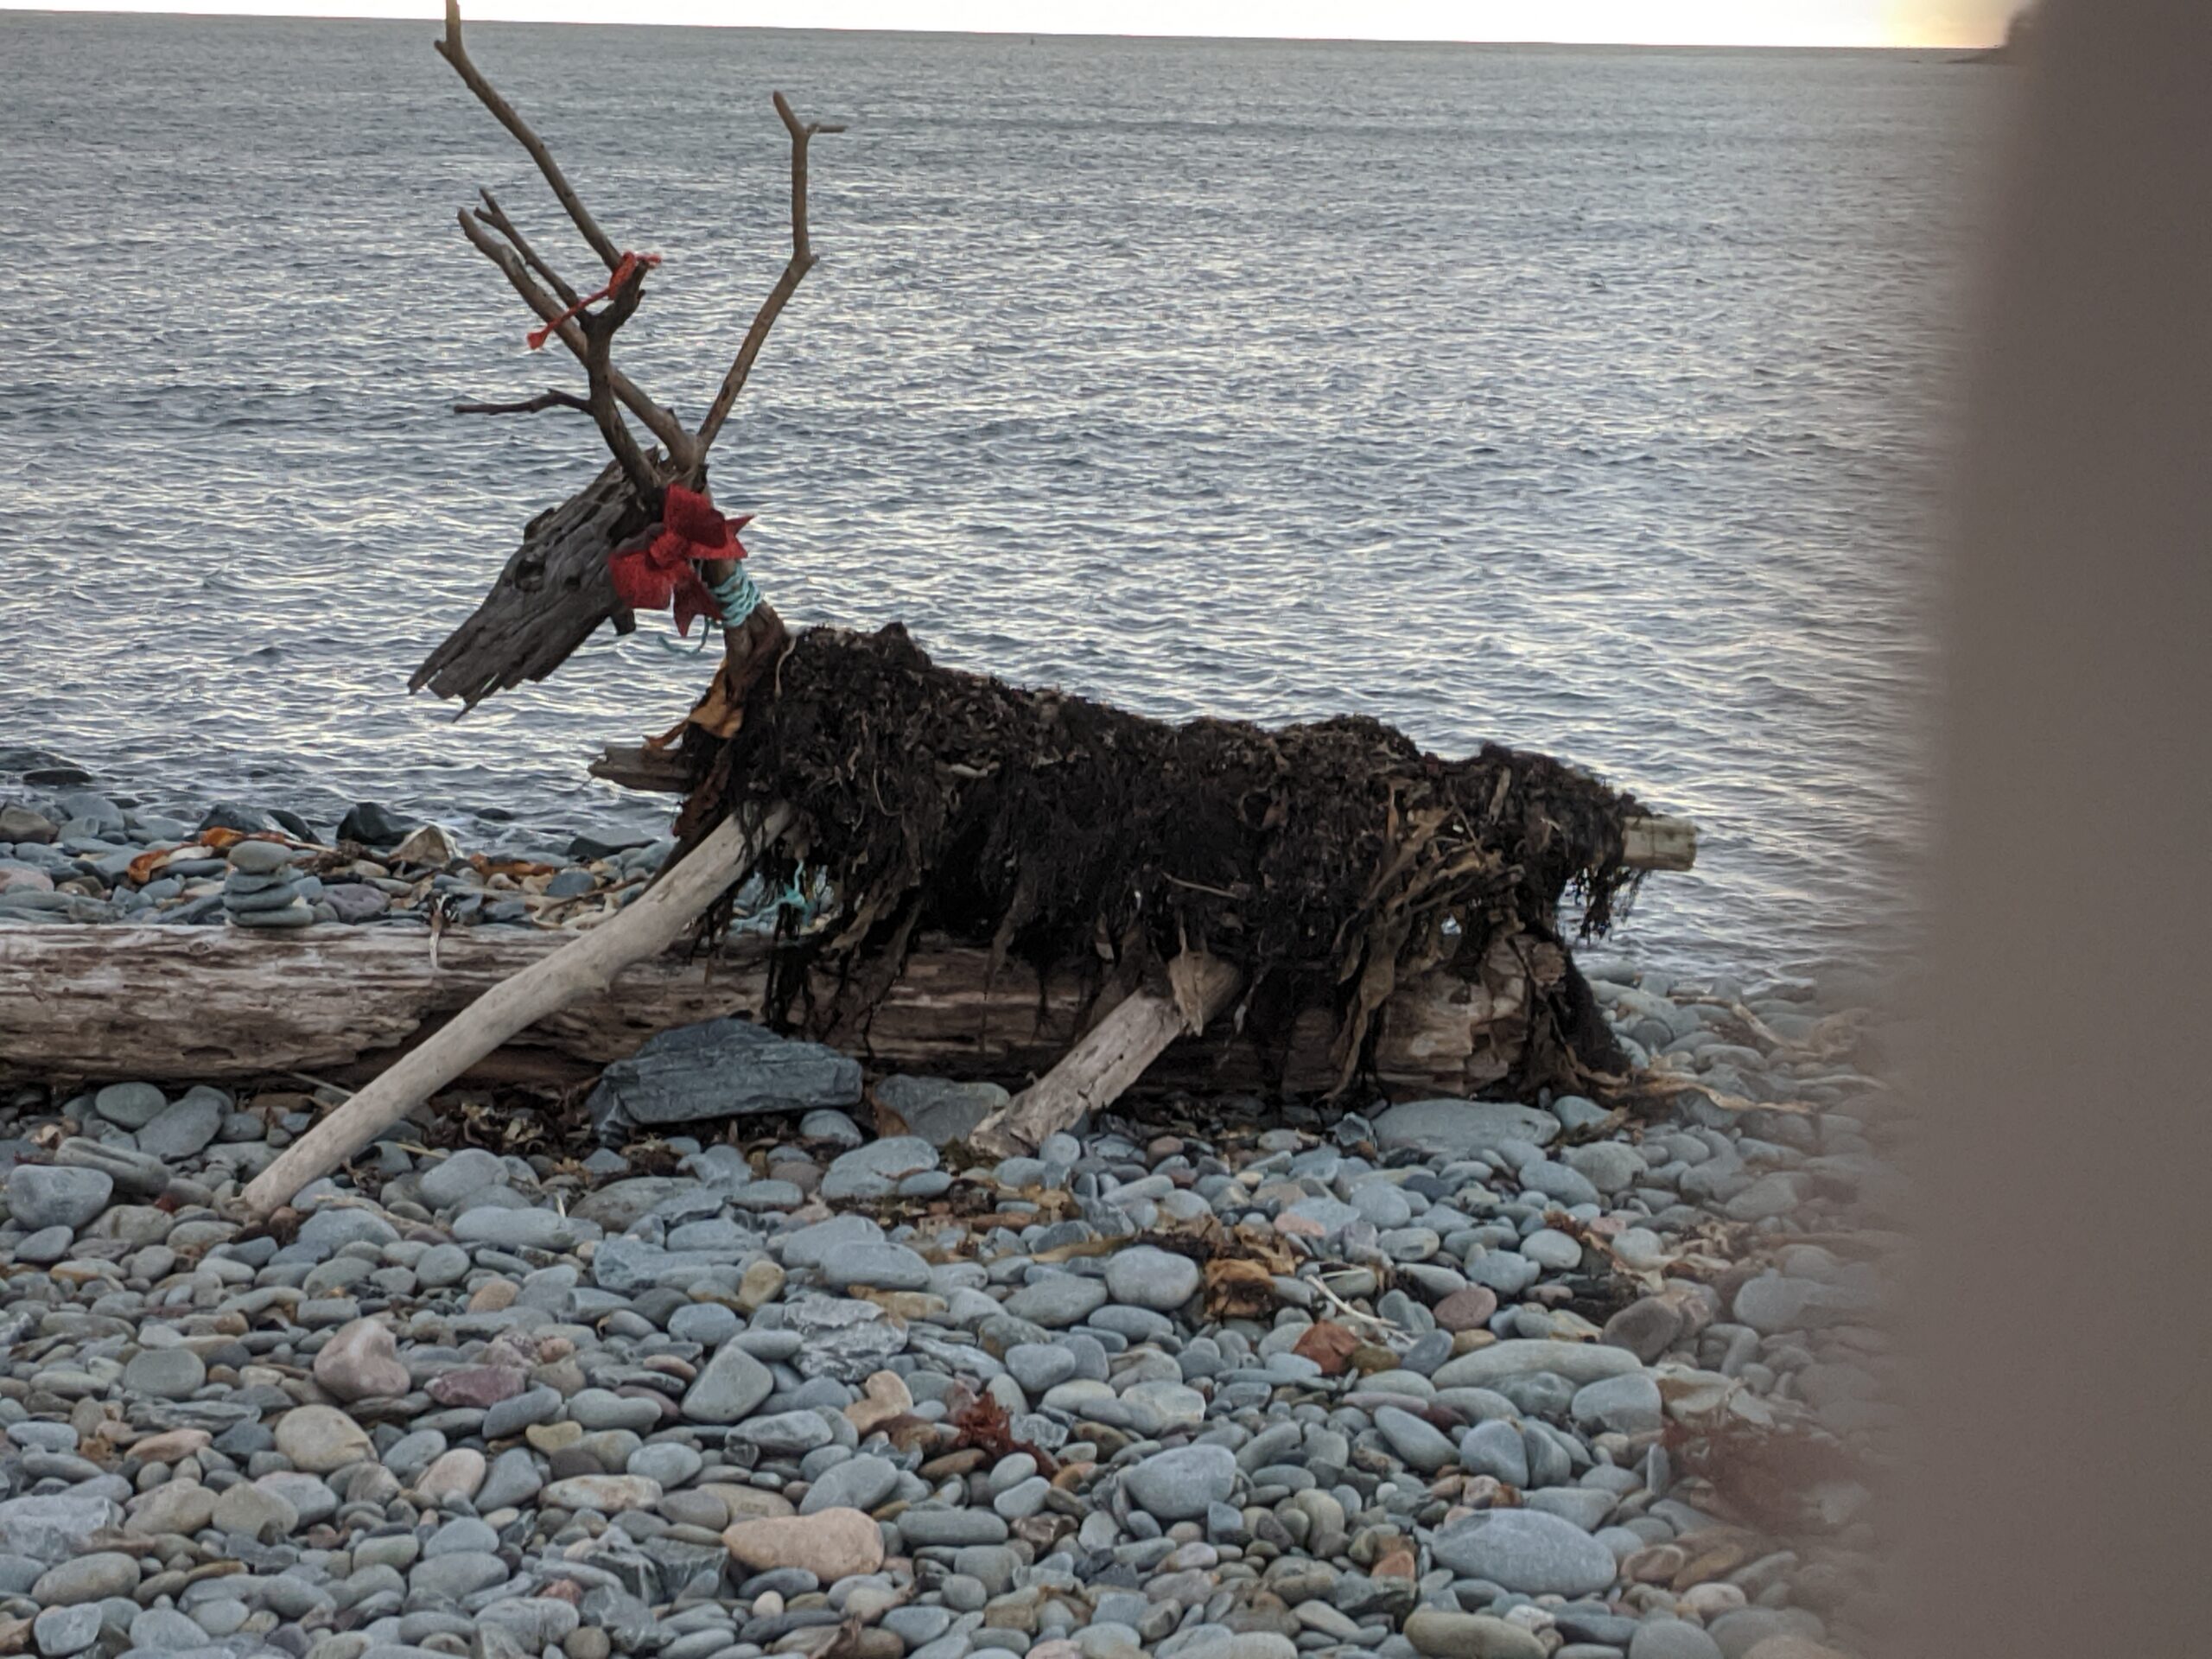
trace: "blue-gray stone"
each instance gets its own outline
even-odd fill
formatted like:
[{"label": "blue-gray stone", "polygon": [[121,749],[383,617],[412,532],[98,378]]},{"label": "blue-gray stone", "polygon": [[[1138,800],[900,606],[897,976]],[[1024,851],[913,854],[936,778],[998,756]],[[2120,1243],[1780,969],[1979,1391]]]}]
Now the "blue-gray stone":
[{"label": "blue-gray stone", "polygon": [[451,1230],[457,1243],[490,1244],[505,1249],[529,1249],[556,1252],[572,1247],[579,1238],[578,1224],[554,1210],[511,1209],[486,1205],[467,1210],[454,1219]]},{"label": "blue-gray stone", "polygon": [[905,1246],[865,1240],[855,1240],[837,1244],[821,1254],[818,1268],[825,1283],[841,1292],[854,1287],[893,1291],[914,1291],[927,1288],[931,1277],[931,1267],[918,1254]]},{"label": "blue-gray stone", "polygon": [[1657,1382],[1646,1373],[1632,1373],[1594,1382],[1581,1388],[1572,1399],[1571,1411],[1575,1421],[1586,1427],[1630,1434],[1656,1431],[1665,1423],[1662,1402]]},{"label": "blue-gray stone", "polygon": [[1007,1521],[989,1510],[952,1509],[911,1508],[901,1512],[897,1522],[900,1535],[908,1545],[916,1548],[993,1545],[1003,1542],[1009,1534]]},{"label": "blue-gray stone", "polygon": [[1139,1246],[1114,1254],[1106,1262],[1105,1287],[1116,1302],[1164,1313],[1179,1308],[1198,1291],[1202,1275],[1198,1264],[1189,1257],[1150,1246]]},{"label": "blue-gray stone", "polygon": [[172,1608],[147,1608],[131,1618],[129,1628],[130,1644],[135,1649],[162,1652],[188,1653],[210,1647],[207,1633],[193,1619]]},{"label": "blue-gray stone", "polygon": [[[15,1253],[18,1261],[32,1266],[48,1266],[66,1259],[73,1246],[73,1232],[70,1227],[56,1225],[41,1229],[26,1236],[16,1246]],[[73,1445],[75,1438],[73,1432],[71,1438]]]},{"label": "blue-gray stone", "polygon": [[1480,1579],[1522,1594],[1588,1595],[1602,1592],[1613,1583],[1618,1567],[1611,1550],[1588,1533],[1557,1516],[1526,1509],[1503,1509],[1474,1512],[1447,1522],[1433,1535],[1432,1552],[1436,1561],[1461,1577]]},{"label": "blue-gray stone", "polygon": [[114,1191],[113,1178],[99,1170],[46,1165],[18,1165],[7,1174],[4,1192],[8,1211],[16,1223],[29,1232],[59,1225],[76,1230],[92,1220],[105,1208]]},{"label": "blue-gray stone", "polygon": [[836,1435],[822,1414],[812,1410],[794,1410],[747,1420],[736,1427],[732,1438],[756,1446],[772,1454],[796,1455],[830,1444]]},{"label": "blue-gray stone", "polygon": [[164,1109],[137,1133],[137,1149],[168,1160],[182,1160],[197,1155],[213,1142],[229,1115],[228,1103],[213,1090],[194,1088]]},{"label": "blue-gray stone", "polygon": [[1682,1620],[1661,1618],[1640,1624],[1629,1645],[1629,1659],[1723,1659],[1723,1649],[1712,1636],[1700,1627]]},{"label": "blue-gray stone", "polygon": [[899,1469],[887,1459],[865,1454],[850,1457],[831,1467],[815,1481],[800,1505],[801,1514],[812,1514],[829,1508],[851,1508],[868,1512],[885,1502],[899,1486]]},{"label": "blue-gray stone", "polygon": [[457,1600],[506,1580],[510,1574],[505,1562],[496,1554],[476,1552],[461,1552],[421,1561],[409,1573],[407,1581],[410,1594],[434,1601]]},{"label": "blue-gray stone", "polygon": [[737,1344],[741,1338],[734,1338],[721,1347],[701,1370],[683,1399],[680,1414],[690,1421],[726,1425],[740,1422],[764,1401],[775,1386],[766,1367]]},{"label": "blue-gray stone", "polygon": [[1516,1174],[1524,1187],[1570,1205],[1599,1204],[1601,1194],[1590,1180],[1565,1164],[1540,1157],[1521,1166]]},{"label": "blue-gray stone", "polygon": [[489,1513],[503,1508],[522,1505],[537,1496],[543,1484],[543,1478],[531,1451],[518,1446],[499,1454],[493,1462],[474,1502],[480,1512]]},{"label": "blue-gray stone", "polygon": [[425,1168],[417,1178],[417,1188],[423,1202],[434,1210],[448,1210],[490,1189],[506,1186],[509,1178],[505,1161],[483,1148],[466,1147]]},{"label": "blue-gray stone", "polygon": [[1026,1342],[1007,1348],[1003,1361],[1027,1395],[1035,1398],[1074,1376],[1077,1363],[1077,1357],[1063,1345]]},{"label": "blue-gray stone", "polygon": [[1005,1313],[1051,1331],[1077,1325],[1105,1303],[1109,1291],[1103,1281],[1067,1273],[1049,1271],[1039,1273],[1006,1300]]},{"label": "blue-gray stone", "polygon": [[126,1129],[135,1130],[143,1127],[165,1109],[168,1101],[161,1090],[149,1083],[129,1082],[110,1084],[99,1090],[93,1100],[94,1109],[101,1117]]},{"label": "blue-gray stone", "polygon": [[936,1149],[917,1136],[887,1137],[839,1155],[824,1173],[819,1189],[820,1197],[831,1200],[882,1198],[890,1195],[906,1176],[938,1168],[939,1161]]},{"label": "blue-gray stone", "polygon": [[1478,1423],[1462,1440],[1459,1452],[1462,1466],[1473,1474],[1488,1475],[1517,1489],[1529,1485],[1529,1460],[1522,1433],[1510,1421],[1494,1420]]},{"label": "blue-gray stone", "polygon": [[984,1118],[1007,1104],[1010,1096],[1001,1086],[988,1083],[963,1083],[895,1074],[877,1083],[873,1092],[877,1103],[903,1121],[908,1132],[936,1147],[966,1141]]},{"label": "blue-gray stone", "polygon": [[1420,1417],[1395,1407],[1382,1406],[1373,1413],[1376,1427],[1398,1457],[1423,1473],[1434,1473],[1457,1460],[1458,1450],[1443,1433]]},{"label": "blue-gray stone", "polygon": [[363,1210],[347,1207],[320,1208],[302,1224],[294,1243],[307,1247],[314,1260],[320,1260],[350,1243],[368,1243],[381,1244],[397,1242],[399,1234],[386,1220]]},{"label": "blue-gray stone", "polygon": [[647,1040],[634,1056],[606,1068],[586,1107],[601,1137],[613,1136],[635,1127],[852,1106],[861,1098],[861,1070],[857,1061],[820,1045],[790,1039],[732,1016],[664,1032]]},{"label": "blue-gray stone", "polygon": [[34,1643],[43,1659],[67,1659],[92,1647],[100,1636],[105,1611],[100,1603],[91,1602],[73,1605],[49,1608],[39,1613],[33,1624]]},{"label": "blue-gray stone", "polygon": [[463,1516],[451,1519],[437,1529],[422,1546],[422,1557],[426,1560],[463,1553],[493,1554],[499,1548],[499,1537],[491,1527],[478,1518]]},{"label": "blue-gray stone", "polygon": [[1325,1197],[1313,1197],[1300,1200],[1287,1207],[1286,1214],[1319,1227],[1325,1238],[1334,1239],[1354,1223],[1364,1220],[1357,1210],[1338,1200]]},{"label": "blue-gray stone", "polygon": [[665,1327],[671,1336],[681,1341],[696,1343],[706,1348],[715,1348],[737,1332],[741,1323],[735,1311],[720,1303],[697,1302],[685,1304],[669,1315]]},{"label": "blue-gray stone", "polygon": [[1386,1150],[1413,1149],[1432,1158],[1471,1159],[1512,1142],[1546,1145],[1560,1132],[1560,1120],[1549,1113],[1515,1103],[1445,1098],[1403,1103],[1386,1109],[1372,1121],[1377,1145]]},{"label": "blue-gray stone", "polygon": [[1200,1444],[1157,1452],[1132,1466],[1124,1476],[1125,1490],[1136,1505],[1158,1520],[1167,1522],[1202,1517],[1211,1503],[1228,1501],[1235,1488],[1237,1473],[1236,1458],[1226,1446]]},{"label": "blue-gray stone", "polygon": [[673,1491],[694,1478],[703,1466],[703,1458],[699,1451],[678,1442],[666,1441],[645,1444],[628,1458],[625,1472],[656,1480],[665,1491]]}]

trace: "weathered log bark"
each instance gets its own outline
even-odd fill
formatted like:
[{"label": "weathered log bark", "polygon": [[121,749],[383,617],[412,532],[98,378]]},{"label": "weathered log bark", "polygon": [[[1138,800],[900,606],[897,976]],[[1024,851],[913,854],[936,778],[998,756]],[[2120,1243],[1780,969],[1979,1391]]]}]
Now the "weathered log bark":
[{"label": "weathered log bark", "polygon": [[756,826],[728,820],[628,908],[490,990],[421,1046],[415,1048],[286,1151],[245,1189],[244,1202],[256,1215],[268,1216],[303,1186],[324,1175],[535,1020],[608,987],[632,963],[664,953],[732,885],[746,878],[765,848],[788,827],[790,809],[777,806]]},{"label": "weathered log bark", "polygon": [[[283,938],[231,929],[57,925],[0,927],[0,1079],[226,1081],[391,1062],[486,992],[573,941],[574,933],[489,930],[448,931],[432,972],[427,932],[385,927],[312,926]],[[1120,1001],[1065,975],[1041,985],[1029,969],[1009,962],[994,971],[988,951],[925,941],[865,1027],[820,1033],[878,1069],[1022,1084],[1046,1073]],[[1461,1093],[1509,1076],[1527,1043],[1529,975],[1554,981],[1564,967],[1554,947],[1501,940],[1473,982],[1440,969],[1399,990],[1385,1007],[1376,1058],[1385,1088],[1403,1095]],[[628,1055],[655,1032],[721,1015],[760,1016],[769,944],[747,936],[710,960],[667,954],[629,965],[601,994],[540,1017],[494,1057],[512,1073],[546,1056],[598,1065]],[[1144,1072],[1146,1088],[1313,1094],[1335,1084],[1330,1019],[1317,1009],[1300,1019],[1279,1070],[1245,1037],[1224,1033],[1174,1041]],[[835,987],[824,982],[816,1001],[834,1007]]]},{"label": "weathered log bark", "polygon": [[1109,1107],[1141,1078],[1156,1058],[1178,1038],[1198,1034],[1233,1001],[1244,978],[1232,963],[1198,953],[1184,953],[1169,964],[1174,995],[1141,989],[1128,996],[1101,1020],[1045,1077],[977,1127],[969,1141],[977,1152],[1000,1158],[1034,1153],[1048,1136],[1071,1128],[1089,1113]]},{"label": "weathered log bark", "polygon": [[591,775],[621,787],[645,792],[683,794],[690,789],[689,772],[681,753],[674,748],[643,744],[607,745],[587,766]]}]

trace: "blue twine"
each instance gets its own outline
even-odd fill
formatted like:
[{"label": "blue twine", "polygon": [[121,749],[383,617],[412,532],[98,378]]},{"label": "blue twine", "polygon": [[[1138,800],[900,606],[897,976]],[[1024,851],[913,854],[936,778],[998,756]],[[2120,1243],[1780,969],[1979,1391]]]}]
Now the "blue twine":
[{"label": "blue twine", "polygon": [[763,601],[763,597],[743,565],[740,563],[729,576],[718,582],[709,584],[708,590],[721,607],[722,613],[721,626],[726,629],[734,628],[743,624]]},{"label": "blue twine", "polygon": [[[707,584],[707,590],[722,611],[720,626],[727,630],[741,626],[763,601],[763,596],[741,563],[731,575],[721,582]],[[664,650],[677,656],[695,656],[704,651],[714,628],[712,623],[703,627],[697,644],[687,651],[664,636],[656,635]]]}]

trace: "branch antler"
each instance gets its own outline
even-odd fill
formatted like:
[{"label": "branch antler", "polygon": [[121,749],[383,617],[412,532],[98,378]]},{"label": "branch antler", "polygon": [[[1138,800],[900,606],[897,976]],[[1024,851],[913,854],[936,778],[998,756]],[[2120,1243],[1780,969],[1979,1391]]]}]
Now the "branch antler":
[{"label": "branch antler", "polygon": [[452,407],[452,412],[458,415],[496,415],[535,413],[556,407],[591,413],[588,399],[554,387],[527,399],[508,402],[473,402],[455,403]]},{"label": "branch antler", "polygon": [[774,105],[791,137],[791,213],[792,253],[783,273],[757,313],[696,435],[695,467],[703,469],[704,457],[730,412],[779,315],[817,259],[811,248],[808,226],[808,150],[811,137],[846,131],[842,124],[801,124],[782,92],[772,94]]},{"label": "branch antler", "polygon": [[621,251],[598,225],[562,171],[542,139],[475,67],[464,46],[458,0],[446,0],[444,37],[435,43],[435,49],[450,63],[479,100],[495,116],[531,156],[572,221],[611,272],[620,264]]},{"label": "branch antler", "polygon": [[[524,238],[487,188],[480,190],[483,207],[459,210],[459,222],[467,239],[499,269],[519,295],[585,368],[591,385],[587,401],[609,447],[645,508],[656,509],[664,480],[645,455],[615,405],[629,408],[665,449],[677,470],[689,471],[696,465],[692,438],[677,417],[610,364],[611,334],[636,310],[644,270],[634,263],[606,307],[596,314],[581,311],[579,293]],[[529,153],[580,232],[613,272],[621,275],[623,256],[583,203],[543,141],[474,65],[466,49],[458,0],[447,0],[444,35],[435,46],[477,98]]]}]

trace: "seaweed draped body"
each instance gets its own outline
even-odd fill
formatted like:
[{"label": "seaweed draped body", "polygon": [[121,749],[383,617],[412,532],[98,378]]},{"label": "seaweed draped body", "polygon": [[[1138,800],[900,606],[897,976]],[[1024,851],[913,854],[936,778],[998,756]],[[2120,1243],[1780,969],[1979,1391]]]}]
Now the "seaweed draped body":
[{"label": "seaweed draped body", "polygon": [[[1562,944],[1561,900],[1576,900],[1573,933],[1602,935],[1641,878],[1623,862],[1622,821],[1641,811],[1633,798],[1550,758],[1492,746],[1459,761],[1427,755],[1401,732],[1363,716],[1274,728],[1212,718],[1169,725],[1084,698],[939,667],[895,624],[871,636],[823,627],[800,634],[748,697],[741,725],[726,740],[693,724],[683,737],[691,786],[678,831],[688,846],[728,814],[782,801],[796,810],[796,829],[760,867],[770,881],[790,880],[803,865],[835,873],[823,923],[791,939],[772,983],[771,1017],[787,1022],[817,968],[836,969],[841,996],[864,1012],[889,986],[918,936],[938,933],[1053,970],[1154,982],[1177,952],[1200,950],[1236,963],[1245,975],[1244,1028],[1264,1046],[1305,1007],[1332,1009],[1343,1083],[1363,1071],[1376,1014],[1397,982],[1441,966],[1471,976],[1497,938]],[[1569,961],[1550,1012],[1555,1058],[1610,1071],[1619,1059]]]}]

